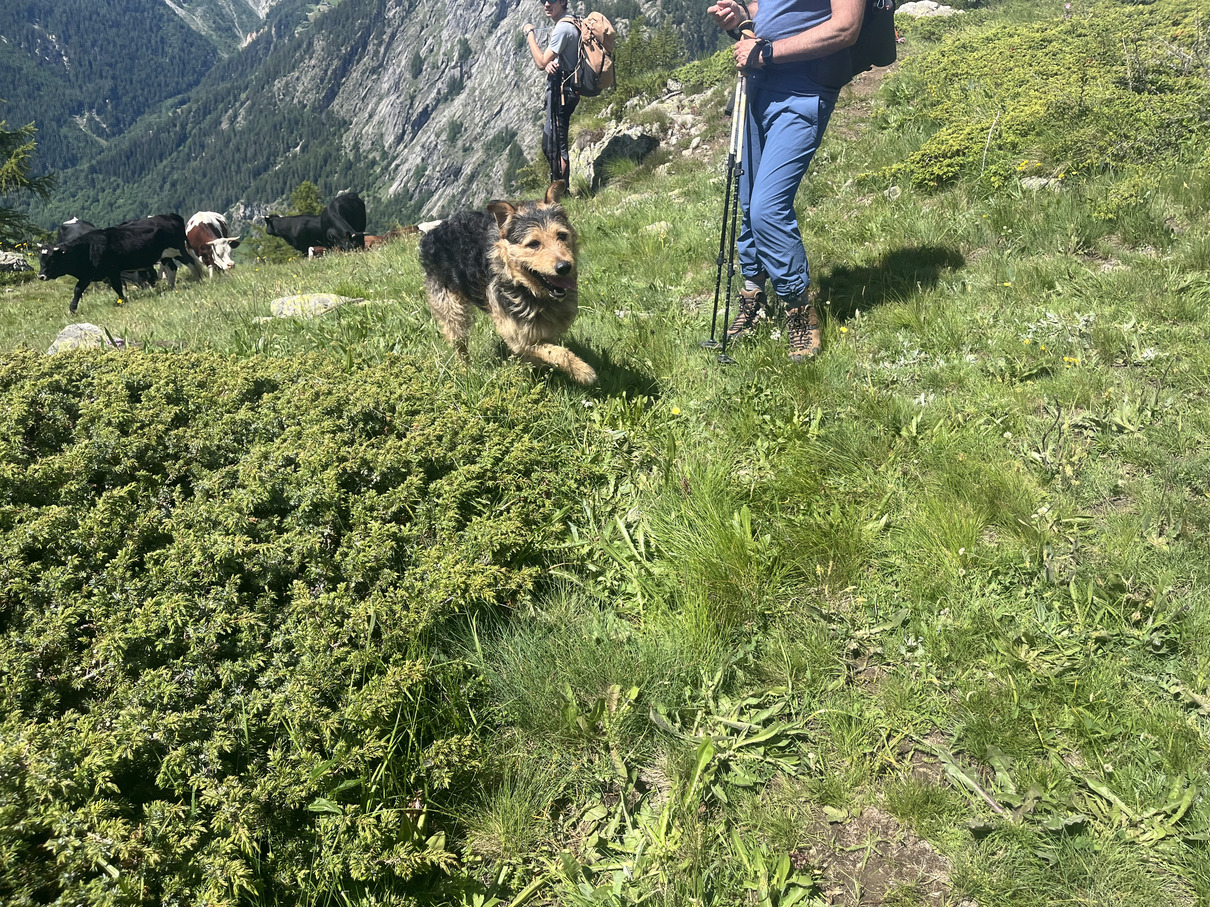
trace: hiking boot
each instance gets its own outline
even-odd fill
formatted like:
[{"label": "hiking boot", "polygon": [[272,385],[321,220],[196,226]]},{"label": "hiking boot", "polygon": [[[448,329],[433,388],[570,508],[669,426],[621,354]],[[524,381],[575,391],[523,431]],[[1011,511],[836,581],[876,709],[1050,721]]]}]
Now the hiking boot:
[{"label": "hiking boot", "polygon": [[821,351],[821,332],[817,313],[813,305],[806,303],[793,308],[787,308],[786,321],[789,344],[789,358],[791,362],[799,363],[813,358]]},{"label": "hiking boot", "polygon": [[735,318],[727,329],[726,335],[728,342],[734,342],[752,331],[762,314],[766,304],[766,292],[762,289],[740,289],[739,295],[738,309]]}]

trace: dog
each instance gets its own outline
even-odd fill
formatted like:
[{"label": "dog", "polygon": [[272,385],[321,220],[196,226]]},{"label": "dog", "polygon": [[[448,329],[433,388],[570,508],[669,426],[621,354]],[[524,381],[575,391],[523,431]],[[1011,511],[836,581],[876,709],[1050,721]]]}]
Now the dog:
[{"label": "dog", "polygon": [[491,201],[484,210],[460,211],[424,234],[419,249],[428,305],[445,338],[464,359],[468,356],[468,339],[476,308],[488,313],[500,337],[514,354],[529,361],[558,369],[583,386],[596,383],[596,372],[570,350],[554,342],[570,328],[578,313],[577,273],[576,266],[577,236],[560,201],[567,184],[560,181],[552,183],[541,201],[523,202]]}]

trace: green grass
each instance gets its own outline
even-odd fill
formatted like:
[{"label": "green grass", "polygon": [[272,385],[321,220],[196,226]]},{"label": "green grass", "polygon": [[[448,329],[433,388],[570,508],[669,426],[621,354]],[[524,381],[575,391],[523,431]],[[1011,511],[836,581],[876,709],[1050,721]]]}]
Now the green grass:
[{"label": "green grass", "polygon": [[[356,373],[403,355],[472,397],[502,372],[541,385],[571,455],[603,478],[579,491],[533,595],[438,639],[430,659],[460,664],[478,678],[472,717],[485,756],[481,773],[459,777],[427,818],[458,860],[400,895],[440,903],[628,904],[821,904],[827,890],[858,887],[888,902],[949,904],[1210,904],[1210,608],[1210,314],[1210,160],[1195,146],[1141,170],[1085,172],[1055,193],[988,184],[976,172],[929,192],[886,171],[935,134],[893,75],[876,96],[847,92],[798,204],[825,324],[821,359],[795,367],[770,329],[733,351],[739,363],[723,368],[697,344],[710,330],[727,129],[722,87],[701,102],[712,149],[625,168],[596,195],[567,201],[581,238],[581,313],[569,340],[600,371],[601,385],[588,391],[505,358],[485,322],[476,327],[469,368],[452,356],[425,310],[414,239],[367,253],[277,264],[242,261],[233,277],[134,294],[120,310],[107,290],[86,294],[79,316],[131,341],[164,341],[246,357],[329,356]],[[0,347],[45,349],[65,322],[71,284],[6,281]],[[1055,12],[1017,4],[999,21],[993,12],[920,28],[917,50],[994,25],[1037,31]],[[314,321],[260,320],[274,297],[323,291],[365,299]],[[852,832],[866,848],[865,875],[839,878],[819,853],[842,851],[828,836]],[[924,839],[934,860],[914,874],[894,848]],[[907,85],[923,85],[921,71],[905,65]],[[1205,70],[1186,76],[1205,92]]]}]

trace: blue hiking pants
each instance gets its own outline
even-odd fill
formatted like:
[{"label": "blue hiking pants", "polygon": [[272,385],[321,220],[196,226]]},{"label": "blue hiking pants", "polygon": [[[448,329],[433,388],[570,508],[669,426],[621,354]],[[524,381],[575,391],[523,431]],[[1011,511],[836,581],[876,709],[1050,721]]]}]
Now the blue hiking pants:
[{"label": "blue hiking pants", "polygon": [[805,292],[810,283],[808,263],[794,208],[795,195],[818,148],[836,101],[817,94],[792,93],[762,78],[748,78],[748,115],[745,129],[739,192],[743,221],[737,243],[742,276],[758,281],[767,276],[775,293],[783,299],[796,297]]}]

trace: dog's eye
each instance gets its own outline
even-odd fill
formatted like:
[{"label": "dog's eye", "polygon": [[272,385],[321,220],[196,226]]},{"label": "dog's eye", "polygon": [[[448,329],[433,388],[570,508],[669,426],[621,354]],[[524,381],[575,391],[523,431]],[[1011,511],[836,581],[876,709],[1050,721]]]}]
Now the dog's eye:
[{"label": "dog's eye", "polygon": [[536,250],[541,248],[541,243],[538,239],[533,239],[526,243],[526,247],[532,249]]},{"label": "dog's eye", "polygon": [[570,234],[565,232],[561,232],[557,234],[557,238],[561,243],[567,243],[570,239]]}]

